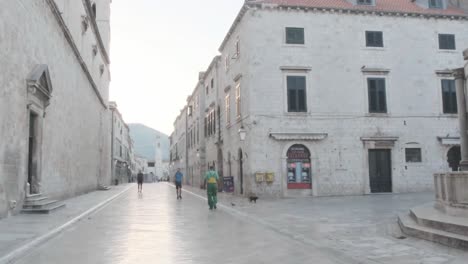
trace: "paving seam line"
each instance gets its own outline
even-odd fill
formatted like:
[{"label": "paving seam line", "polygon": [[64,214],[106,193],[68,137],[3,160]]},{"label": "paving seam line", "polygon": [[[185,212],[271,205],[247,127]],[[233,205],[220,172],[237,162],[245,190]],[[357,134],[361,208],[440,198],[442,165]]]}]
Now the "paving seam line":
[{"label": "paving seam line", "polygon": [[132,185],[131,185],[120,192],[114,195],[102,202],[91,208],[74,218],[62,225],[36,238],[24,245],[23,245],[4,256],[0,258],[0,264],[9,264],[13,263],[17,261],[26,254],[23,253],[51,239],[59,234],[69,227],[91,214],[108,204],[126,192],[134,186]]},{"label": "paving seam line", "polygon": [[[234,216],[239,217],[244,220],[248,219],[253,222],[261,225],[273,231],[289,238],[297,242],[302,243],[306,243],[320,250],[327,251],[331,254],[330,256],[336,261],[343,264],[350,264],[354,263],[359,264],[363,262],[357,260],[352,257],[347,256],[336,250],[326,248],[312,240],[308,239],[301,235],[296,235],[285,230],[280,229],[272,224],[257,217],[251,215],[229,207],[223,204],[219,203],[218,206],[225,211]],[[182,191],[190,194],[202,200],[207,201],[207,198],[193,192],[189,191],[183,188]],[[367,263],[381,263],[374,260],[366,259]],[[171,183],[166,183],[170,186],[175,187],[175,185]],[[343,259],[338,256],[346,257],[348,259]]]}]

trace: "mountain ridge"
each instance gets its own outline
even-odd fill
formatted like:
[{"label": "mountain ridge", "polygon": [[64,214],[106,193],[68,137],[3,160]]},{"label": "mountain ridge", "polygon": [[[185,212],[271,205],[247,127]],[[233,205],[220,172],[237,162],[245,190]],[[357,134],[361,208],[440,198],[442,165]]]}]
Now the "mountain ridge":
[{"label": "mountain ridge", "polygon": [[163,161],[169,161],[169,151],[170,147],[169,136],[157,130],[143,124],[139,123],[132,123],[128,124],[130,131],[130,136],[134,142],[134,153],[148,160],[153,161],[155,160],[155,153],[157,142],[157,137],[159,137],[160,144],[161,148],[162,158]]}]

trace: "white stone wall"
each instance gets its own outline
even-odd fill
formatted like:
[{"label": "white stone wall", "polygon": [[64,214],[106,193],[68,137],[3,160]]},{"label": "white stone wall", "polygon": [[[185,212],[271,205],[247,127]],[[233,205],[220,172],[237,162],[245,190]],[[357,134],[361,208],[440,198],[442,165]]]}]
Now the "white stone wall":
[{"label": "white stone wall", "polygon": [[[456,115],[443,114],[442,103],[441,79],[452,78],[442,72],[463,66],[462,48],[468,46],[468,29],[466,20],[452,20],[444,18],[434,18],[335,13],[316,11],[265,9],[248,9],[235,24],[220,48],[220,60],[215,68],[210,68],[204,75],[201,95],[205,95],[201,108],[220,107],[221,111],[221,142],[223,158],[223,175],[233,176],[236,193],[274,196],[370,194],[368,152],[373,144],[362,141],[363,137],[393,137],[397,139],[391,148],[392,172],[392,191],[396,193],[433,190],[432,176],[434,172],[448,170],[447,152],[451,146],[441,144],[437,137],[457,137],[459,132]],[[304,144],[310,149],[312,162],[312,190],[288,190],[286,179],[286,152],[294,144]],[[307,88],[307,113],[296,114],[287,112],[287,99],[286,78],[289,74],[306,76]],[[385,77],[388,114],[368,114],[367,77]],[[314,141],[278,141],[269,136],[273,132],[300,133],[322,133],[327,135],[325,139]],[[305,31],[305,45],[285,45],[285,27],[303,27]],[[216,138],[210,137],[201,142],[205,162],[217,161]],[[365,43],[365,30],[383,32],[384,48],[366,48]],[[442,51],[438,49],[438,33],[456,35],[456,51]],[[415,146],[422,148],[422,163],[406,163],[405,148]],[[254,177],[255,172],[274,172],[275,180],[272,184],[256,183]],[[236,116],[236,85],[241,86],[241,118]],[[213,77],[216,82],[216,94],[205,94],[205,89]],[[230,124],[226,122],[225,97],[230,94]],[[238,131],[242,126],[248,133],[245,141],[240,141]],[[236,42],[240,44],[240,53],[236,54]],[[240,168],[241,162],[243,173],[242,187]],[[229,65],[226,69],[226,57]]]},{"label": "white stone wall", "polygon": [[[242,55],[248,62],[244,67],[249,78],[242,78],[243,85],[249,93],[242,95],[252,99],[247,109],[253,124],[248,127],[248,177],[252,178],[256,171],[275,171],[276,181],[271,185],[252,183],[252,192],[271,195],[295,195],[305,192],[286,190],[286,149],[294,143],[304,143],[312,153],[313,195],[369,194],[367,150],[363,146],[361,137],[381,135],[397,136],[398,140],[392,150],[393,192],[406,192],[432,190],[432,173],[447,170],[446,153],[448,149],[437,141],[437,136],[458,135],[456,116],[443,114],[440,78],[435,71],[460,67],[463,61],[461,48],[468,45],[468,22],[443,19],[411,18],[348,14],[277,10],[251,10],[244,16],[246,36]],[[379,116],[368,115],[366,75],[360,70],[363,66],[370,68],[381,68],[391,70],[386,74],[388,114]],[[306,75],[308,114],[288,114],[285,78],[290,74]],[[318,142],[278,142],[268,137],[269,132],[295,132],[328,133],[328,138]],[[417,165],[406,164],[404,153],[405,143],[418,142],[422,149],[423,162]],[[285,45],[284,29],[288,26],[305,28],[305,45]],[[438,33],[455,33],[458,51],[438,51]],[[384,31],[384,48],[365,48],[365,30]],[[310,67],[311,71],[291,72],[280,70],[284,67]]]},{"label": "white stone wall", "polygon": [[[103,99],[102,103],[98,97],[72,49],[46,0],[35,1],[27,0],[6,0],[0,2],[0,35],[4,36],[0,45],[2,52],[0,62],[3,66],[0,75],[0,134],[2,139],[0,143],[0,217],[18,212],[25,196],[25,187],[27,179],[29,114],[27,107],[27,90],[26,79],[37,64],[48,64],[53,88],[52,98],[43,119],[41,173],[41,191],[48,196],[59,199],[69,197],[95,189],[99,181],[106,181],[110,174],[109,158],[110,154],[109,127],[106,109],[108,89],[108,66],[98,57],[93,57],[91,53],[95,36],[89,32],[83,36],[80,27],[80,18],[84,11],[82,1],[60,1],[63,18],[86,65]],[[10,200],[18,201],[18,207],[9,210],[8,204]],[[105,68],[102,76],[99,70],[103,63]]]}]

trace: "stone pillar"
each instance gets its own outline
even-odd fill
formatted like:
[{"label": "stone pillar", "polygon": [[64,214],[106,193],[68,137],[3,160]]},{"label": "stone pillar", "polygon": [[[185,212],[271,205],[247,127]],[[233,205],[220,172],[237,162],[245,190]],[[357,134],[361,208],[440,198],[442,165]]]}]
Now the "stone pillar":
[{"label": "stone pillar", "polygon": [[457,101],[458,117],[459,121],[460,137],[461,155],[460,170],[464,171],[468,171],[468,135],[467,112],[466,96],[465,87],[465,75],[463,67],[458,69],[454,70],[455,83],[456,87]]}]

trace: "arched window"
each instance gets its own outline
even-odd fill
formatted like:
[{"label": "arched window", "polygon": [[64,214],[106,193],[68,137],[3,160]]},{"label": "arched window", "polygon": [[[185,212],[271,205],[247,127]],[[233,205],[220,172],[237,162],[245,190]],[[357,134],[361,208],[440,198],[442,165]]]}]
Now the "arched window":
[{"label": "arched window", "polygon": [[452,170],[453,171],[458,171],[459,169],[461,158],[461,151],[459,146],[454,146],[448,151],[447,156],[447,161],[449,165],[449,166]]},{"label": "arched window", "polygon": [[297,144],[292,146],[288,149],[287,156],[287,175],[288,189],[309,189],[312,187],[311,176],[311,166],[310,151],[303,145]]}]

